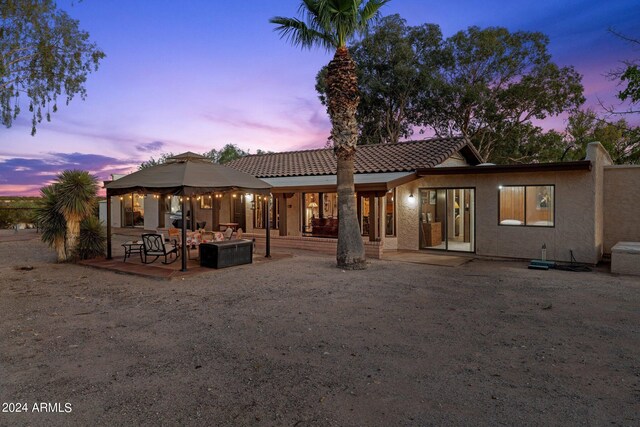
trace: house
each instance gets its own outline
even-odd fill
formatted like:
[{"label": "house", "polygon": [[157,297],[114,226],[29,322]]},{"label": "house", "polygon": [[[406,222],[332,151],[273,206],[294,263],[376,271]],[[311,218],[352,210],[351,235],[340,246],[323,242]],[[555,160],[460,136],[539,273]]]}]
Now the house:
[{"label": "house", "polygon": [[[355,162],[355,182],[357,213],[367,256],[379,259],[388,250],[422,250],[468,252],[483,256],[531,259],[540,258],[544,247],[548,260],[570,261],[572,254],[578,262],[596,264],[619,240],[640,241],[640,166],[613,166],[608,154],[599,143],[589,144],[586,159],[581,161],[543,164],[509,165],[485,164],[471,143],[463,138],[434,138],[393,144],[358,146]],[[242,193],[201,195],[191,201],[196,221],[217,227],[222,223],[236,224],[260,243],[265,236],[266,220],[270,221],[272,247],[299,248],[335,254],[337,231],[336,162],[332,148],[245,156],[226,165],[257,177],[273,186],[271,198]],[[121,210],[119,227],[142,221],[146,229],[169,226],[170,216],[178,206],[179,201],[132,194],[112,203],[112,209]]]}]

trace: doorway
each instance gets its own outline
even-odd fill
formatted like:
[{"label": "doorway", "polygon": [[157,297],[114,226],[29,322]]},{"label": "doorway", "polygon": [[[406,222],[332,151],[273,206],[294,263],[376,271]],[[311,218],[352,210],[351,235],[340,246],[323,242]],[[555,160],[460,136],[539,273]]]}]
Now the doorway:
[{"label": "doorway", "polygon": [[433,249],[464,252],[475,252],[475,188],[429,188],[420,190],[420,249]]}]

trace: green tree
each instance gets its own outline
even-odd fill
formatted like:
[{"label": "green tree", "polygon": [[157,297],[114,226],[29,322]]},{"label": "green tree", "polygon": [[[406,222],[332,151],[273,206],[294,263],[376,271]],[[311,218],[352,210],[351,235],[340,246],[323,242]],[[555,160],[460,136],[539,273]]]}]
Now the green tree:
[{"label": "green tree", "polygon": [[640,164],[640,128],[631,126],[624,118],[616,121],[611,121],[601,118],[592,110],[576,111],[569,117],[566,132],[566,138],[570,146],[565,160],[579,160],[585,157],[588,143],[596,141],[600,142],[609,153],[614,163],[619,164]]},{"label": "green tree", "polygon": [[86,96],[85,80],[90,72],[97,70],[100,61],[106,55],[89,41],[89,34],[79,28],[79,23],[57,8],[53,0],[0,0],[0,15],[2,22],[0,29],[0,107],[3,125],[10,127],[13,121],[21,113],[20,98],[24,96],[28,97],[28,108],[32,116],[32,136],[36,131],[36,126],[45,117],[49,122],[51,113],[57,111],[58,96],[64,96],[67,104],[78,94],[83,100]]},{"label": "green tree", "polygon": [[[640,113],[640,110],[634,109],[634,105],[640,103],[640,60],[637,58],[623,61],[624,66],[616,69],[608,73],[608,77],[613,80],[619,80],[619,82],[624,88],[618,92],[617,96],[621,101],[628,102],[632,105],[625,111],[618,111],[613,107],[604,106],[605,110],[611,114],[631,114]],[[610,28],[609,31],[613,35],[629,44],[635,48],[640,48],[640,39],[634,38]]]},{"label": "green tree", "polygon": [[141,163],[138,167],[139,171],[140,170],[150,167],[155,166],[166,163],[167,159],[168,159],[174,156],[175,154],[171,152],[167,153],[162,153],[157,159],[153,157],[152,157],[148,160]]},{"label": "green tree", "polygon": [[328,51],[335,50],[334,56],[327,68],[326,83],[327,105],[332,126],[331,135],[337,160],[337,181],[339,228],[337,251],[337,265],[342,268],[357,269],[366,268],[364,246],[360,233],[355,206],[354,175],[354,162],[358,132],[358,125],[356,115],[359,99],[356,65],[349,52],[347,45],[355,36],[366,31],[371,20],[378,16],[379,9],[390,0],[387,0],[303,0],[299,9],[302,19],[281,17],[273,17],[270,22],[277,25],[276,30],[296,47],[309,48],[316,46],[324,48]]},{"label": "green tree", "polygon": [[249,154],[249,151],[242,150],[241,148],[234,144],[226,144],[222,149],[217,152],[217,155],[214,161],[220,164],[224,164],[236,159],[243,157]]},{"label": "green tree", "polygon": [[[209,159],[214,163],[224,164],[239,158],[250,154],[250,150],[245,150],[234,144],[228,143],[219,150],[213,149],[207,152],[202,153],[203,156]],[[170,152],[168,153],[162,153],[157,159],[152,157],[148,160],[141,163],[138,167],[139,170],[166,163],[168,159],[175,156],[175,154]],[[262,154],[267,153],[267,151],[257,150],[257,154]]]},{"label": "green tree", "polygon": [[[541,120],[579,107],[584,101],[581,77],[572,67],[560,67],[551,61],[547,48],[549,42],[547,37],[537,32],[510,32],[504,28],[486,28],[471,27],[467,30],[458,32],[444,43],[444,60],[441,73],[441,81],[434,86],[435,90],[423,98],[422,116],[419,124],[433,128],[439,136],[462,134],[471,140],[484,158],[489,161],[495,161],[509,157],[509,150],[517,151],[518,140],[510,140],[510,135],[522,133],[522,126],[529,127],[534,119]],[[498,146],[502,152],[495,152]]]},{"label": "green tree", "polygon": [[76,249],[78,239],[80,232],[80,225],[82,221],[93,214],[96,202],[96,197],[98,189],[97,179],[86,171],[78,170],[66,170],[59,175],[55,193],[57,199],[56,206],[58,211],[63,215],[66,222],[66,248],[68,254],[73,254]]},{"label": "green tree", "polygon": [[67,260],[66,242],[66,222],[64,216],[58,209],[57,193],[58,183],[41,188],[41,198],[36,210],[35,215],[41,234],[42,241],[55,249],[58,261],[62,262]]},{"label": "green tree", "polygon": [[[439,26],[432,24],[427,24],[411,27],[398,15],[391,15],[381,19],[361,41],[357,42],[349,49],[358,67],[358,78],[360,94],[360,102],[356,113],[360,132],[358,144],[395,143],[412,135],[416,104],[420,93],[428,92],[440,64],[439,60],[442,40],[442,36]],[[322,103],[326,106],[326,78],[327,66],[321,69],[316,78],[316,87]]]}]

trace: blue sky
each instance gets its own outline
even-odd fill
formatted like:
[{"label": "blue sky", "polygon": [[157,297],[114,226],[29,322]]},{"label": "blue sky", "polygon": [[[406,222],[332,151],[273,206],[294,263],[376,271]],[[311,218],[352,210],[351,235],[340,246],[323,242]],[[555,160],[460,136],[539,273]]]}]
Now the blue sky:
[{"label": "blue sky", "polygon": [[[234,2],[201,1],[109,1],[85,0],[59,2],[59,6],[73,16],[107,55],[98,72],[89,76],[87,101],[75,100],[52,116],[52,122],[41,124],[35,137],[30,137],[30,117],[22,116],[11,129],[0,128],[0,195],[37,194],[40,187],[53,179],[58,172],[68,168],[84,168],[105,180],[110,174],[133,171],[141,161],[165,152],[206,151],[231,143],[254,152],[258,149],[277,151],[324,146],[329,130],[329,121],[314,89],[315,74],[330,60],[330,55],[322,50],[302,51],[279,39],[268,19],[276,15],[295,16],[299,4],[298,0],[274,0]],[[622,60],[640,56],[638,52],[606,32],[609,27],[638,37],[635,26],[640,20],[640,6],[637,0],[598,1],[576,0],[554,1],[464,1],[392,0],[383,10],[384,15],[399,13],[412,25],[427,23],[439,23],[446,37],[469,26],[504,26],[512,30],[541,31],[549,36],[553,60],[562,65],[573,65],[582,74],[589,106],[598,107],[598,98],[615,103],[616,86],[603,75]],[[562,127],[562,118],[547,121],[546,127]]]}]

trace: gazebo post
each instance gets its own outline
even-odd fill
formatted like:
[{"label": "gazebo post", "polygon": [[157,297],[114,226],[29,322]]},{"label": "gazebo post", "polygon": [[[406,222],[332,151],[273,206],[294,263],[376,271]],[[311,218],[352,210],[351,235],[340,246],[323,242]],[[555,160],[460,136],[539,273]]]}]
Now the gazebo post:
[{"label": "gazebo post", "polygon": [[187,250],[186,243],[187,245],[186,230],[186,210],[185,212],[186,204],[186,196],[183,194],[181,198],[182,221],[181,234],[182,245],[181,249],[182,253],[182,267],[181,271],[187,271]]},{"label": "gazebo post", "polygon": [[107,220],[107,259],[110,260],[112,259],[112,238],[111,233],[112,235],[111,224],[111,197],[109,193],[109,189],[106,190]]},{"label": "gazebo post", "polygon": [[265,257],[267,258],[271,258],[270,249],[271,238],[270,235],[270,224],[271,202],[271,194],[268,194],[267,204],[266,205],[267,207],[265,215],[266,225],[266,252]]}]

